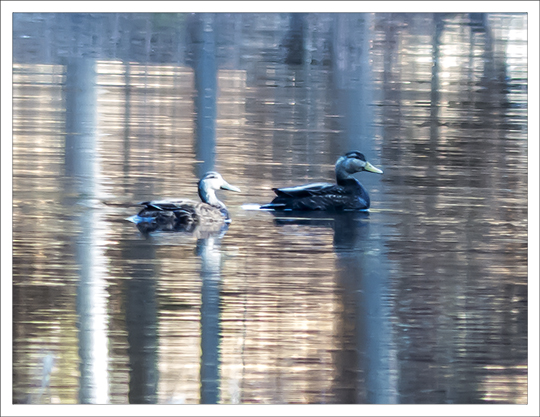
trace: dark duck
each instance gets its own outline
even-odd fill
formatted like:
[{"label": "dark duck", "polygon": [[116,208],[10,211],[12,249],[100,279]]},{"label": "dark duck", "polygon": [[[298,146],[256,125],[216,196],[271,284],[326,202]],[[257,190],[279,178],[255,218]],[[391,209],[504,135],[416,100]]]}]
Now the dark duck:
[{"label": "dark duck", "polygon": [[317,183],[285,188],[272,188],[277,195],[271,203],[261,206],[261,209],[269,209],[279,211],[291,211],[295,210],[312,211],[356,211],[370,209],[370,199],[367,191],[360,182],[353,177],[354,173],[365,171],[381,174],[384,172],[368,162],[363,154],[357,151],[351,151],[338,159],[335,165],[336,184],[326,183]]},{"label": "dark duck", "polygon": [[142,202],[143,208],[136,216],[132,216],[128,220],[133,221],[142,232],[149,232],[157,230],[164,231],[181,231],[192,232],[196,228],[209,229],[218,229],[231,221],[225,204],[216,197],[216,190],[228,190],[240,193],[240,189],[227,183],[219,173],[211,171],[205,174],[198,184],[198,192],[201,202],[186,199],[153,201]]}]

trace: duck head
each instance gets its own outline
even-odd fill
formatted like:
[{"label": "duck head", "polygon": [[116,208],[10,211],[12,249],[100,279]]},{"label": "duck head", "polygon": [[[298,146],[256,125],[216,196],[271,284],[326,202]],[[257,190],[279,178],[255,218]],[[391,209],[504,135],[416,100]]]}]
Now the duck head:
[{"label": "duck head", "polygon": [[346,154],[338,159],[335,166],[335,170],[338,181],[346,179],[351,177],[355,173],[365,171],[381,174],[384,172],[367,161],[364,155],[357,151],[351,151]]},{"label": "duck head", "polygon": [[220,174],[214,171],[210,171],[205,174],[198,184],[198,192],[200,197],[202,201],[206,203],[220,208],[225,205],[217,198],[215,192],[220,189],[238,192],[242,191],[237,187],[233,186],[226,182]]}]

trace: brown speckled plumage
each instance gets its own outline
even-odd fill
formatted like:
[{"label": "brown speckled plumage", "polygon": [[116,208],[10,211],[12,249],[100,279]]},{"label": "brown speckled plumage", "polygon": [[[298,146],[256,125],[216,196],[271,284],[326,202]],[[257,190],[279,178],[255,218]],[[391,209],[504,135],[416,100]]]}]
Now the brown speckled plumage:
[{"label": "brown speckled plumage", "polygon": [[227,183],[217,172],[210,171],[199,181],[198,190],[202,202],[197,202],[185,199],[177,200],[149,201],[141,203],[144,207],[137,215],[130,218],[142,232],[163,231],[180,231],[191,232],[197,228],[219,231],[222,226],[230,221],[226,206],[215,196],[215,190],[222,189],[240,192],[238,188]]}]

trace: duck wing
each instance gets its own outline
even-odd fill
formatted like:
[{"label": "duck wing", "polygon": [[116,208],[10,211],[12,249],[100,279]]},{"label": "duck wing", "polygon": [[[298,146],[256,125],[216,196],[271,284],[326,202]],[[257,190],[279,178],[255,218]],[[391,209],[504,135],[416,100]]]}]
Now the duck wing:
[{"label": "duck wing", "polygon": [[140,204],[144,206],[148,209],[153,209],[159,211],[175,211],[183,208],[190,205],[195,206],[193,205],[199,204],[192,200],[186,199],[180,199],[178,200],[167,200],[151,201],[141,202]]},{"label": "duck wing", "polygon": [[180,200],[169,200],[151,201],[141,202],[140,204],[144,206],[138,214],[139,217],[144,218],[157,218],[155,217],[166,218],[163,216],[169,217],[180,211],[183,211],[187,208],[192,207],[199,204],[191,200],[185,199]]},{"label": "duck wing", "polygon": [[273,190],[277,196],[282,197],[299,198],[317,196],[331,195],[340,194],[345,194],[344,188],[335,184],[327,183],[314,183],[310,184],[300,186],[281,188],[273,188]]}]

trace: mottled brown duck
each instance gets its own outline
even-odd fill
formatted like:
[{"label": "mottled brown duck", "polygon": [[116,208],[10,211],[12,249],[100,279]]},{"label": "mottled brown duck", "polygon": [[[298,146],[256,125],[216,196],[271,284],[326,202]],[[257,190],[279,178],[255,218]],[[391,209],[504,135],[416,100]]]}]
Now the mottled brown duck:
[{"label": "mottled brown duck", "polygon": [[164,231],[183,231],[190,232],[197,228],[202,229],[217,230],[225,224],[230,223],[229,213],[224,203],[219,200],[216,195],[216,190],[228,190],[240,193],[240,189],[226,182],[218,172],[210,171],[204,175],[198,184],[198,192],[201,202],[185,199],[150,201],[142,202],[143,208],[138,214],[127,219],[137,224],[138,229],[144,232],[149,232],[157,230]]}]

